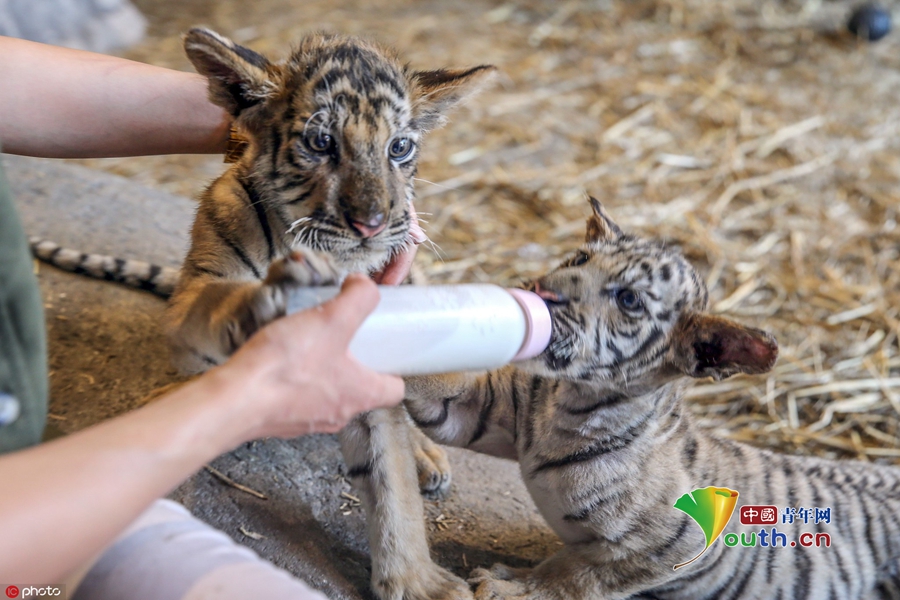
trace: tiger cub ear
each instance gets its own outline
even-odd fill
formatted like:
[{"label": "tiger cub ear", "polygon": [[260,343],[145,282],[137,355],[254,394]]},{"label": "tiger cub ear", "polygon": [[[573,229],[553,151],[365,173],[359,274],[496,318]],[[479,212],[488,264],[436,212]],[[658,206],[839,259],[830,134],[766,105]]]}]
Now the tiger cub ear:
[{"label": "tiger cub ear", "polygon": [[413,126],[422,131],[429,131],[446,123],[446,113],[453,107],[477,92],[496,76],[497,68],[488,64],[466,69],[443,69],[428,71],[417,71],[410,74]]},{"label": "tiger cub ear", "polygon": [[737,373],[757,374],[767,372],[773,367],[778,355],[778,346],[773,336],[762,330],[747,327],[724,318],[698,313],[688,313],[683,315],[674,334],[673,360],[679,369],[687,375],[698,378],[709,377],[719,380]]},{"label": "tiger cub ear", "polygon": [[619,226],[614,222],[600,202],[595,197],[588,197],[594,214],[588,220],[585,241],[588,243],[597,243],[607,241],[612,241],[623,235],[623,233]]},{"label": "tiger cub ear", "polygon": [[207,77],[209,81],[210,101],[223,108],[233,116],[237,116],[241,111],[261,103],[275,93],[277,86],[272,77],[273,66],[271,62],[259,53],[239,45],[209,29],[201,28],[193,28],[184,36],[184,47],[188,57],[199,73]]}]

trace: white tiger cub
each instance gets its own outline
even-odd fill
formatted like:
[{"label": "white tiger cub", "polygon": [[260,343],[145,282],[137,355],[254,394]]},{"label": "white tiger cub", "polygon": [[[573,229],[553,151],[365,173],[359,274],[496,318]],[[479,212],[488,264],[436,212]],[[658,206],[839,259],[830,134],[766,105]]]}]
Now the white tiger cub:
[{"label": "white tiger cub", "polygon": [[[696,427],[682,399],[691,378],[767,372],[777,360],[777,345],[770,335],[706,313],[708,294],[702,279],[679,251],[655,241],[624,234],[593,198],[593,215],[588,222],[586,244],[571,259],[533,283],[533,289],[547,301],[554,322],[550,348],[530,362],[486,373],[407,378],[407,406],[412,419],[436,441],[517,458],[527,487],[546,520],[566,544],[564,548],[532,569],[514,569],[501,565],[472,572],[478,600],[573,600],[633,598],[698,599],[843,599],[900,597],[900,468],[782,455],[717,437]],[[802,541],[801,532],[829,533],[831,547],[726,547],[721,540],[689,567],[673,570],[705,548],[704,532],[673,505],[681,495],[709,485],[737,490],[743,503],[792,507],[831,507],[831,524],[793,526],[787,533]],[[724,534],[755,532],[734,517]]]}]

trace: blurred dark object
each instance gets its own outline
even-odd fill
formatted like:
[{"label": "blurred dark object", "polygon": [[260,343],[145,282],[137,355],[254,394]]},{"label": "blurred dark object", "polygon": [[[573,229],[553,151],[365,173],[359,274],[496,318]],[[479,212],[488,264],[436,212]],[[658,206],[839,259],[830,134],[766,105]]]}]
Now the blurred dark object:
[{"label": "blurred dark object", "polygon": [[890,12],[880,6],[873,4],[866,4],[855,9],[850,18],[847,26],[849,31],[858,38],[874,42],[883,38],[890,32],[892,24],[892,20]]},{"label": "blurred dark object", "polygon": [[0,0],[0,35],[99,52],[107,52],[134,44],[143,38],[146,28],[146,21],[139,11],[127,0]]}]

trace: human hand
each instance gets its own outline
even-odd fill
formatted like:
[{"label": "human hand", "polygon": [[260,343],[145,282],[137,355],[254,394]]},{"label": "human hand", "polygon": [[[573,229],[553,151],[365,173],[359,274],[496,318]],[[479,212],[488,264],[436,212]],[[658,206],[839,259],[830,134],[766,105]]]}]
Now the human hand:
[{"label": "human hand", "polygon": [[414,206],[410,205],[411,219],[410,231],[409,233],[413,243],[405,250],[401,253],[393,257],[389,263],[380,271],[373,276],[373,280],[378,284],[383,285],[398,285],[402,283],[408,275],[416,254],[419,244],[423,243],[428,238],[420,226]]},{"label": "human hand", "polygon": [[362,275],[349,275],[345,281],[340,295],[320,306],[278,319],[260,330],[224,365],[209,373],[238,388],[235,419],[245,419],[242,441],[268,436],[291,437],[314,432],[337,432],[357,413],[398,403],[403,399],[404,387],[400,378],[375,373],[358,363],[348,352],[348,345],[359,326],[378,303],[377,287]]}]

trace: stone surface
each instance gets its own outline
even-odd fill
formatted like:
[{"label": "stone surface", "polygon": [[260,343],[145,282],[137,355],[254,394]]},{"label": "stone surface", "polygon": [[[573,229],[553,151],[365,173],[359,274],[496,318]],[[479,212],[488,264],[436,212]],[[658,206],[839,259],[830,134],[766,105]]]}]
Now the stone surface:
[{"label": "stone surface", "polygon": [[135,44],[143,38],[147,24],[140,12],[127,0],[0,0],[0,35],[98,52],[107,52]]},{"label": "stone surface", "polygon": [[[176,373],[167,360],[167,349],[159,327],[164,301],[149,294],[57,270],[45,264],[37,263],[45,304],[50,345],[51,412],[66,419],[53,421],[65,431],[72,431],[132,408],[152,390],[176,380]],[[165,265],[178,266],[186,249],[187,233],[194,209],[192,201],[132,185],[128,180],[57,162],[2,155],[4,166],[27,233],[51,239],[66,246],[92,252],[144,258]]]},{"label": "stone surface", "polygon": [[[171,494],[195,514],[336,599],[368,598],[369,559],[362,512],[346,495],[354,492],[344,478],[339,446],[333,436],[316,435],[290,440],[266,440],[248,443],[218,458],[212,466],[232,479],[266,495],[265,501],[226,485],[207,471],[196,474]],[[144,395],[176,380],[158,324],[164,303],[151,295],[39,265],[39,277],[47,308],[51,369],[51,412],[54,424],[67,433],[138,406]],[[123,178],[63,163],[3,155],[3,162],[28,232],[81,250],[149,259],[162,264],[177,265],[184,252],[193,210],[192,201],[139,186]],[[536,512],[513,463],[451,449],[454,483],[452,494],[446,501],[425,503],[435,560],[464,576],[471,568],[499,562],[522,566],[560,547]]]}]

